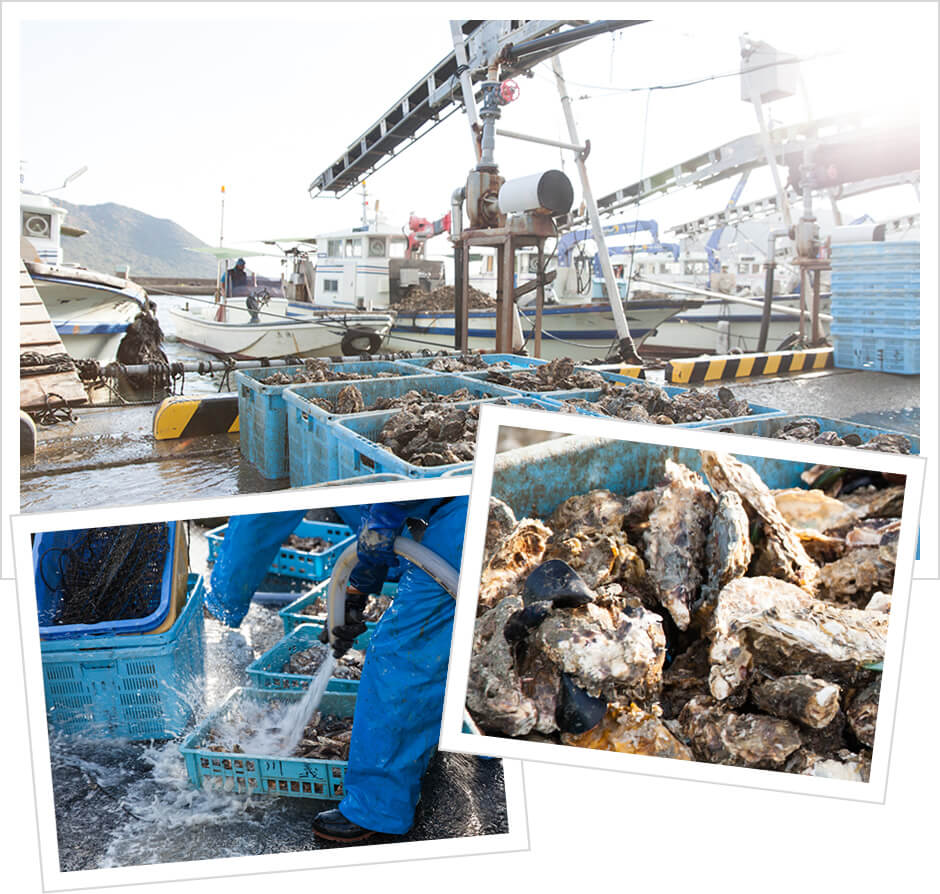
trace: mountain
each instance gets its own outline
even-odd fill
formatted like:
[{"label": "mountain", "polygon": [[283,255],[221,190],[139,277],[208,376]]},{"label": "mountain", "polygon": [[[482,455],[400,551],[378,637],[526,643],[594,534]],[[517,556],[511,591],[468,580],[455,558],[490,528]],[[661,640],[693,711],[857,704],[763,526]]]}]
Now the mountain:
[{"label": "mountain", "polygon": [[158,276],[215,277],[217,264],[213,257],[192,252],[186,249],[205,247],[205,243],[169,219],[157,218],[132,208],[113,203],[93,205],[75,205],[57,198],[54,202],[69,212],[64,224],[88,231],[79,238],[63,236],[62,241],[64,260],[69,263],[77,263],[110,275],[130,264],[130,276]]}]

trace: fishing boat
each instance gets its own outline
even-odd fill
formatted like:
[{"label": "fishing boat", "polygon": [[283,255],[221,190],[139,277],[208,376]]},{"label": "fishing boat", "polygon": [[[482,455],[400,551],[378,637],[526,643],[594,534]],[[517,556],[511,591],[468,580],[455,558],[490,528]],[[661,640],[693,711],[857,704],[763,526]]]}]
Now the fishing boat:
[{"label": "fishing boat", "polygon": [[[387,339],[394,315],[389,312],[293,304],[286,298],[273,296],[264,288],[243,288],[235,291],[221,287],[222,276],[215,300],[191,298],[181,307],[168,308],[176,337],[179,341],[209,353],[243,359],[345,355],[376,352]],[[238,257],[251,257],[268,253],[235,248],[199,249],[213,254],[227,266],[229,260]]]},{"label": "fishing boat", "polygon": [[65,225],[66,209],[56,205],[46,196],[20,190],[21,222],[21,256],[66,351],[74,358],[93,359],[103,365],[115,360],[128,328],[140,313],[149,311],[147,292],[129,279],[106,274],[63,261],[62,235],[77,237],[86,231]]}]

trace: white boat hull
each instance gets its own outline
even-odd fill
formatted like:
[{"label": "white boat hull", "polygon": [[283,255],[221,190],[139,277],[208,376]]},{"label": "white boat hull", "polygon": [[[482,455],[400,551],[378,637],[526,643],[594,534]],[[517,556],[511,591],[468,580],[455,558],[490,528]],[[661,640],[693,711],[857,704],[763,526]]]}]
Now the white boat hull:
[{"label": "white boat hull", "polygon": [[[607,304],[554,305],[543,308],[543,333],[541,354],[542,358],[570,357],[577,360],[587,360],[607,356],[618,339],[612,311]],[[414,314],[399,314],[389,336],[388,345],[391,350],[415,350],[425,346],[436,349],[454,347],[454,312],[421,312]],[[674,299],[630,300],[624,306],[634,342],[640,344],[677,312],[694,306],[699,300]],[[471,349],[492,351],[495,347],[496,310],[470,310],[469,315],[468,344]],[[533,348],[535,309],[529,306],[519,309],[527,349],[531,352]]]},{"label": "white boat hull", "polygon": [[276,320],[251,323],[249,314],[245,309],[230,305],[225,309],[225,321],[215,319],[217,308],[191,310],[171,307],[167,312],[172,317],[174,333],[179,341],[209,353],[243,359],[275,358],[289,356],[328,356],[340,354],[342,338],[347,327],[358,326],[376,331],[384,342],[391,323],[391,314],[377,313],[327,314],[319,320],[313,315],[298,316],[289,322]]},{"label": "white boat hull", "polygon": [[146,293],[135,284],[86,270],[31,263],[27,267],[65,349],[72,357],[94,359],[103,365],[114,361],[120,344],[130,324],[141,311],[146,301]]}]

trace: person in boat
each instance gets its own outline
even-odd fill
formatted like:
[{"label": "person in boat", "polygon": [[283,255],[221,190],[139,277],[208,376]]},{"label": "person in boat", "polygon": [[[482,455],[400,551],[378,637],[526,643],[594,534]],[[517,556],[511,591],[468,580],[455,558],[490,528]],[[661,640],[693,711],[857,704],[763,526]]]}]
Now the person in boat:
[{"label": "person in boat", "polygon": [[222,282],[224,293],[229,297],[242,295],[246,295],[250,287],[253,276],[247,268],[244,258],[238,258],[235,265],[222,273]]},{"label": "person in boat", "polygon": [[[439,737],[455,601],[439,583],[412,563],[397,558],[392,545],[408,523],[422,532],[413,537],[456,569],[460,566],[468,497],[342,507],[337,510],[348,524],[351,510],[359,513],[357,542],[358,562],[349,577],[346,593],[346,616],[334,629],[334,655],[340,658],[367,629],[362,617],[369,596],[380,593],[384,583],[400,571],[397,593],[374,630],[367,651],[357,695],[348,764],[344,780],[345,796],[338,807],[318,813],[313,820],[314,835],[331,841],[352,842],[365,840],[376,834],[403,835],[412,827],[423,777]],[[302,511],[233,517],[228,526],[206,600],[207,609],[222,622],[237,628],[279,547],[305,516]]]}]

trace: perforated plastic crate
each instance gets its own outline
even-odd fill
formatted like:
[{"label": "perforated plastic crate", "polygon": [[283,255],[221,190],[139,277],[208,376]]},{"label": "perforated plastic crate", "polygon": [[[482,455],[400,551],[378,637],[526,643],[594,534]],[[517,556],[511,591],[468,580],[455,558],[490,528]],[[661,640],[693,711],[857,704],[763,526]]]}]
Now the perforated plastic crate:
[{"label": "perforated plastic crate", "polygon": [[882,296],[875,298],[858,298],[854,297],[832,298],[831,311],[834,318],[833,323],[837,327],[844,324],[878,328],[903,326],[903,328],[918,327],[920,319],[920,297],[887,300]]},{"label": "perforated plastic crate", "polygon": [[831,259],[834,267],[855,260],[874,261],[919,258],[920,254],[920,241],[905,240],[907,241],[843,243],[833,245],[831,249]]},{"label": "perforated plastic crate", "polygon": [[899,434],[911,441],[912,453],[919,454],[920,440],[918,436],[843,420],[819,416],[795,414],[755,419],[720,420],[702,427],[744,435],[763,437],[771,437],[787,424],[800,419],[812,419],[820,425],[822,431],[833,431],[841,437],[851,434],[858,434],[865,443],[880,434]]},{"label": "perforated plastic crate", "polygon": [[834,351],[834,365],[838,368],[865,369],[911,375],[919,373],[919,355],[920,339],[919,332],[907,335],[889,337],[873,335],[864,335],[838,334],[834,332],[832,336]]},{"label": "perforated plastic crate", "polygon": [[[397,474],[412,478],[423,478],[470,474],[472,470],[472,461],[428,467],[414,465],[400,458],[377,443],[376,439],[384,425],[397,411],[362,414],[339,418],[330,423],[332,435],[336,439],[337,479],[343,479],[375,474]],[[556,401],[520,395],[513,397],[452,405],[462,409],[498,402],[507,405],[557,411],[561,409]]]},{"label": "perforated plastic crate", "polygon": [[920,280],[919,270],[906,271],[894,269],[878,270],[859,270],[854,267],[849,270],[834,269],[831,275],[831,290],[834,295],[840,295],[847,291],[877,292],[882,290],[903,291],[919,294]]},{"label": "perforated plastic crate", "polygon": [[[304,697],[301,691],[274,691],[240,687],[232,691],[220,707],[211,713],[180,747],[190,780],[199,789],[208,780],[219,779],[226,790],[241,794],[260,794],[341,801],[344,794],[343,781],[347,765],[345,761],[317,760],[271,755],[209,751],[207,740],[214,724],[232,716],[246,700],[266,706],[297,701]],[[336,692],[326,691],[319,708],[323,713],[343,717],[353,717],[356,697],[354,692]]]},{"label": "perforated plastic crate", "polygon": [[[287,427],[286,408],[282,393],[290,385],[265,385],[259,381],[277,372],[292,375],[303,370],[302,366],[278,368],[263,368],[237,371],[235,377],[239,408],[239,445],[241,454],[258,469],[267,480],[288,477]],[[346,361],[330,364],[333,371],[372,376],[382,373],[394,373],[401,376],[417,374],[413,367],[392,361]]]},{"label": "perforated plastic crate", "polygon": [[174,591],[174,578],[173,571],[177,553],[185,550],[185,537],[182,525],[174,521],[167,524],[167,550],[164,561],[160,588],[151,595],[148,614],[137,618],[115,619],[92,624],[76,624],[60,625],[52,623],[61,601],[61,592],[49,588],[57,585],[61,574],[57,559],[64,550],[77,543],[88,531],[82,530],[41,533],[37,534],[33,546],[33,556],[38,613],[41,640],[71,639],[88,636],[106,636],[116,634],[142,633],[159,627],[168,618]]},{"label": "perforated plastic crate", "polygon": [[189,597],[183,611],[166,633],[84,637],[79,639],[43,642],[41,648],[47,716],[50,726],[65,733],[107,738],[152,739],[168,738],[181,734],[193,716],[193,706],[197,701],[204,669],[203,601],[204,587],[202,577],[189,575]]},{"label": "perforated plastic crate", "polygon": [[[294,630],[302,625],[314,625],[321,629],[325,622],[325,614],[318,616],[304,614],[303,611],[320,597],[326,598],[328,583],[324,583],[298,598],[280,610],[279,614],[283,623],[285,635],[291,634]],[[377,622],[367,622],[367,632],[361,635],[354,643],[355,648],[364,649],[368,644],[371,638],[371,632]],[[397,593],[398,582],[386,582],[382,589],[382,595],[394,598]]]},{"label": "perforated plastic crate", "polygon": [[[319,582],[328,578],[338,556],[353,540],[355,535],[351,528],[345,525],[304,519],[293,532],[296,536],[306,538],[320,538],[328,541],[333,545],[321,553],[308,553],[283,545],[269,567],[268,572],[276,575],[314,582]],[[228,524],[212,529],[207,536],[209,547],[209,562],[213,563],[217,560]]]},{"label": "perforated plastic crate", "polygon": [[[293,674],[284,670],[293,655],[320,644],[319,637],[323,629],[323,621],[315,621],[297,626],[274,646],[249,665],[246,670],[250,686],[260,689],[273,690],[307,690],[313,675]],[[327,687],[327,691],[342,692],[356,691],[358,687],[358,680],[348,680],[332,678]],[[371,629],[360,637],[363,642],[354,646],[358,649],[364,649],[371,638]]]},{"label": "perforated plastic crate", "polygon": [[[316,397],[334,401],[340,390],[350,384],[338,382],[291,386],[283,394],[287,406],[290,478],[292,486],[304,486],[335,480],[339,476],[336,440],[329,435],[329,422],[347,417],[352,414],[332,413],[321,408],[313,402]],[[463,388],[471,393],[471,400],[485,400],[500,396],[512,396],[518,394],[515,390],[488,383],[473,381],[443,373],[411,375],[405,378],[387,378],[355,383],[367,408],[380,399],[399,397],[411,390],[427,391],[440,395],[449,395]]]}]

